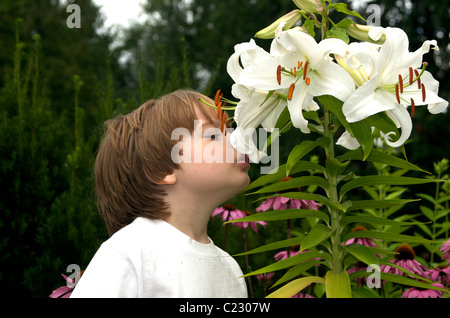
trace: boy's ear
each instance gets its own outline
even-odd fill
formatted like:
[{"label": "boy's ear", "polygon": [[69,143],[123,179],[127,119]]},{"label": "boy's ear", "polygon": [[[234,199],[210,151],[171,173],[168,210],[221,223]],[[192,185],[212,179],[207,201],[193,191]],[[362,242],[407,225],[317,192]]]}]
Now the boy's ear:
[{"label": "boy's ear", "polygon": [[158,184],[163,185],[172,185],[176,183],[176,177],[175,173],[171,173],[173,174],[166,175]]}]

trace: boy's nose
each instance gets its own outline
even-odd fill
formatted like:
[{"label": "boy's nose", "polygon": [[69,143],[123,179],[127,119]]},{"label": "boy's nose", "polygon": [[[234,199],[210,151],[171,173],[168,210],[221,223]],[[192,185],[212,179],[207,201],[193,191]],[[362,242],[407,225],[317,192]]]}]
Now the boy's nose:
[{"label": "boy's nose", "polygon": [[237,151],[237,163],[248,163],[249,161],[248,155],[244,154],[241,153]]}]

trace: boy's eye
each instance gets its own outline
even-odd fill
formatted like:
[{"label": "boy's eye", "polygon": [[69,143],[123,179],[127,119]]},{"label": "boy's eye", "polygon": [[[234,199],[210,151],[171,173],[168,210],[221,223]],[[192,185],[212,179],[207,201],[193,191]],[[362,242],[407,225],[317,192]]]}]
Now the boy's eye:
[{"label": "boy's eye", "polygon": [[216,140],[218,136],[216,135],[211,135],[207,138],[212,141]]}]

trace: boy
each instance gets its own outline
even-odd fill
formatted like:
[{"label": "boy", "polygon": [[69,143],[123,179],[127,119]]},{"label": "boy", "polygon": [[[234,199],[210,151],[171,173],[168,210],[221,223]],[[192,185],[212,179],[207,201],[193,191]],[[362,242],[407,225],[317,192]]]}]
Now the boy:
[{"label": "boy", "polygon": [[[233,149],[229,142],[229,134],[220,131],[221,122],[215,109],[204,104],[201,99],[213,104],[212,100],[194,91],[179,90],[155,100],[150,100],[131,113],[107,122],[107,130],[99,149],[95,165],[96,189],[99,209],[105,221],[110,237],[98,250],[74,289],[72,297],[247,297],[247,291],[242,272],[237,263],[230,255],[215,246],[207,234],[207,225],[214,208],[243,190],[249,183],[248,171],[249,165],[244,156]],[[186,156],[190,152],[198,151],[198,145],[221,152],[225,160],[198,160],[173,162],[173,147],[181,142],[180,155]],[[181,126],[192,133],[180,140],[173,140],[173,131]],[[194,129],[201,129],[202,134],[194,134]],[[225,158],[233,154],[233,163]]]}]

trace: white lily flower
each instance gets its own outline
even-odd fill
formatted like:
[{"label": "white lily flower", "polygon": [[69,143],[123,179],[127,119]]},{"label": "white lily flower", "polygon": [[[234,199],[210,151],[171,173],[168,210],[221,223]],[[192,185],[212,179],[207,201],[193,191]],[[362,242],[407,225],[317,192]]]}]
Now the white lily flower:
[{"label": "white lily flower", "polygon": [[360,145],[356,138],[352,137],[350,133],[347,131],[345,131],[336,142],[336,144],[346,148],[346,149],[353,150],[354,150],[360,147]]},{"label": "white lily flower", "polygon": [[263,151],[259,151],[252,138],[250,138],[251,135],[259,125],[268,130],[275,127],[279,116],[287,105],[285,99],[281,98],[277,92],[270,94],[266,91],[261,91],[238,84],[234,84],[232,88],[232,95],[240,100],[235,109],[234,118],[238,128],[231,133],[231,143],[236,150],[249,155],[249,159],[253,162],[259,162],[261,158],[266,155]]},{"label": "white lily flower", "polygon": [[[279,92],[274,92],[270,95],[269,91],[259,90],[253,87],[246,86],[239,84],[239,77],[244,69],[251,66],[256,61],[262,61],[273,58],[270,54],[256,44],[252,38],[249,42],[239,44],[235,46],[235,52],[229,59],[227,63],[227,70],[232,79],[237,83],[232,86],[232,95],[239,100],[234,113],[234,119],[237,125],[237,129],[232,132],[230,139],[233,147],[242,153],[249,155],[249,159],[253,162],[260,162],[260,159],[265,156],[264,152],[258,150],[251,136],[258,126],[261,125],[267,130],[274,128],[281,113],[287,105],[286,100],[279,97]],[[288,94],[287,91],[282,93]]]},{"label": "white lily flower", "polygon": [[[354,150],[360,147],[360,145],[357,139],[351,136],[351,135],[348,131],[344,131],[340,137],[337,141],[336,144],[346,148],[350,150]],[[375,138],[374,141],[374,146],[378,148],[383,148],[383,144],[386,139],[386,135],[384,133],[380,132],[380,138]],[[375,129],[374,126],[373,128],[372,126],[372,133]]]},{"label": "white lily flower", "polygon": [[320,107],[313,100],[314,96],[331,95],[343,101],[354,91],[355,86],[351,77],[342,67],[333,62],[329,53],[344,53],[348,44],[338,39],[327,39],[317,43],[314,38],[309,35],[294,29],[283,31],[281,23],[276,32],[269,55],[259,52],[254,57],[252,62],[246,65],[241,69],[238,78],[234,81],[247,87],[251,87],[264,91],[287,91],[287,103],[293,125],[298,128],[304,133],[309,133],[308,122],[303,116],[302,111],[316,110]]},{"label": "white lily flower", "polygon": [[[343,59],[336,59],[340,64],[349,71],[358,87],[354,93],[346,100],[343,106],[343,112],[349,122],[357,122],[380,112],[385,112],[401,130],[401,136],[394,142],[389,138],[395,132],[391,132],[386,135],[386,143],[392,147],[399,147],[409,138],[412,128],[411,118],[414,114],[415,106],[428,105],[428,110],[432,113],[438,113],[444,111],[449,103],[437,95],[439,84],[428,71],[424,71],[422,59],[423,55],[429,52],[431,47],[438,49],[435,40],[429,40],[424,42],[421,48],[412,53],[408,51],[409,42],[406,34],[403,30],[396,28],[387,28],[376,31],[385,33],[386,39],[383,45],[378,48],[367,43],[348,47],[348,52]],[[411,105],[411,116],[405,108]],[[364,45],[366,49],[362,49]]]},{"label": "white lily flower", "polygon": [[263,49],[264,48],[259,47],[253,39],[249,40],[251,41],[238,44],[234,47],[235,51],[230,57],[227,63],[227,71],[231,78],[237,83],[242,72],[244,68],[249,67],[255,61],[262,60],[270,58],[270,54]]}]

